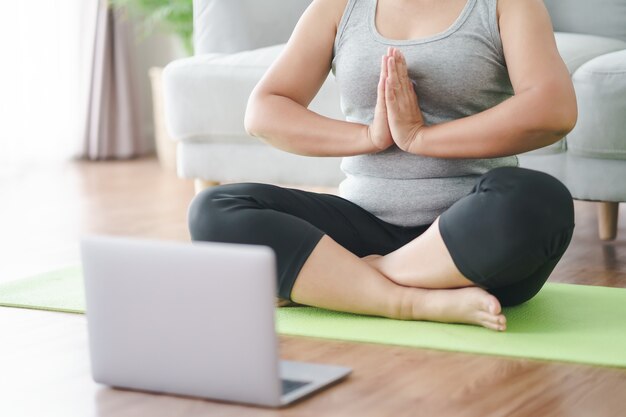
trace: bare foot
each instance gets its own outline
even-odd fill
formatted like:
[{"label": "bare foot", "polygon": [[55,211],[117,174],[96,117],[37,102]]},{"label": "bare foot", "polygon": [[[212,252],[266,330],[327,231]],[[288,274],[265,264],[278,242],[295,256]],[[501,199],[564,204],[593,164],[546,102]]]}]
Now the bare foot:
[{"label": "bare foot", "polygon": [[[411,310],[409,319],[454,323],[459,323],[479,325],[491,329],[501,331],[506,330],[506,317],[501,314],[501,306],[497,298],[481,288],[473,286],[464,288],[438,289],[414,288],[414,297],[411,301]],[[380,266],[379,262],[384,256],[374,254],[360,258],[365,262],[380,272]]]},{"label": "bare foot", "polygon": [[502,331],[506,330],[506,318],[501,312],[501,306],[496,297],[476,286],[456,289],[427,289],[415,288],[411,302],[411,315],[410,319],[454,323],[461,323],[479,325],[493,330]]}]

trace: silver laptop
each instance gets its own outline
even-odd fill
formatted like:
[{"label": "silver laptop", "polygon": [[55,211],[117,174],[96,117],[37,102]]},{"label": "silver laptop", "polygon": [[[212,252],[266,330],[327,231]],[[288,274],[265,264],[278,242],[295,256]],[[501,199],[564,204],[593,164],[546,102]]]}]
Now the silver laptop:
[{"label": "silver laptop", "polygon": [[80,243],[86,294],[86,301],[91,363],[94,381],[110,386],[267,406],[283,406],[346,377],[352,371],[345,367],[279,360],[274,318],[276,276],[274,252],[267,246],[214,243],[184,243],[98,236],[85,236]]}]

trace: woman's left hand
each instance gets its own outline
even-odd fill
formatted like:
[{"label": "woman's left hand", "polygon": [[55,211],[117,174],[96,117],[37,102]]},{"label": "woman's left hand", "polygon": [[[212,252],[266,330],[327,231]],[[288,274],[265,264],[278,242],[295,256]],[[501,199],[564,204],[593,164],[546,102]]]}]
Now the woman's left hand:
[{"label": "woman's left hand", "polygon": [[392,47],[388,49],[387,67],[387,77],[385,89],[385,96],[389,128],[394,141],[399,148],[407,152],[417,153],[425,125],[413,85],[409,77],[405,58],[399,50]]}]

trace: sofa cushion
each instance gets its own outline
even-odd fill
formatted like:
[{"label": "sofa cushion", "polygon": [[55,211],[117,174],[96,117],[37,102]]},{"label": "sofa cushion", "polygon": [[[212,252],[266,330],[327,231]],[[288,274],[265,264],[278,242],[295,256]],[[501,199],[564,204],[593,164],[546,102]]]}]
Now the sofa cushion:
[{"label": "sofa cushion", "polygon": [[[177,140],[212,142],[248,142],[257,140],[246,133],[244,127],[245,110],[250,93],[266,71],[284,48],[284,44],[233,54],[208,54],[177,60],[166,66],[163,73],[164,85],[166,122],[170,135]],[[339,93],[333,76],[330,71],[328,76],[317,95],[309,106],[311,110],[328,117],[344,120],[339,103]]]},{"label": "sofa cushion", "polygon": [[593,58],[615,51],[626,49],[626,42],[617,39],[598,36],[571,33],[555,32],[555,38],[558,50],[571,75],[582,65]]},{"label": "sofa cushion", "polygon": [[609,159],[626,159],[626,49],[600,56],[581,66],[573,75],[573,80],[578,102],[579,115],[576,127],[568,136],[568,145],[569,151],[576,155],[589,157]]},{"label": "sofa cushion", "polygon": [[194,0],[193,8],[194,20],[194,48],[197,54],[216,53],[232,53],[280,44],[287,41],[300,17],[312,0]]},{"label": "sofa cushion", "polygon": [[626,42],[626,0],[544,0],[551,17],[552,22],[555,31],[564,32],[570,32],[591,34],[621,39]]}]

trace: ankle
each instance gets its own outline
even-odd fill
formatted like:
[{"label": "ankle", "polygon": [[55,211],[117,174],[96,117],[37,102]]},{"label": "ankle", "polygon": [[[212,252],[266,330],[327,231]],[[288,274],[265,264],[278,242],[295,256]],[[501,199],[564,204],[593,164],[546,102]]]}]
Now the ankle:
[{"label": "ankle", "polygon": [[390,304],[390,307],[388,315],[391,318],[403,320],[410,320],[415,318],[415,312],[414,310],[415,306],[419,304],[418,298],[421,298],[421,290],[416,288],[403,287],[399,287]]},{"label": "ankle", "polygon": [[418,288],[414,287],[408,287],[404,299],[403,315],[404,319],[419,320],[431,320],[435,319],[441,315],[443,304],[440,296],[442,292],[448,290]]}]

